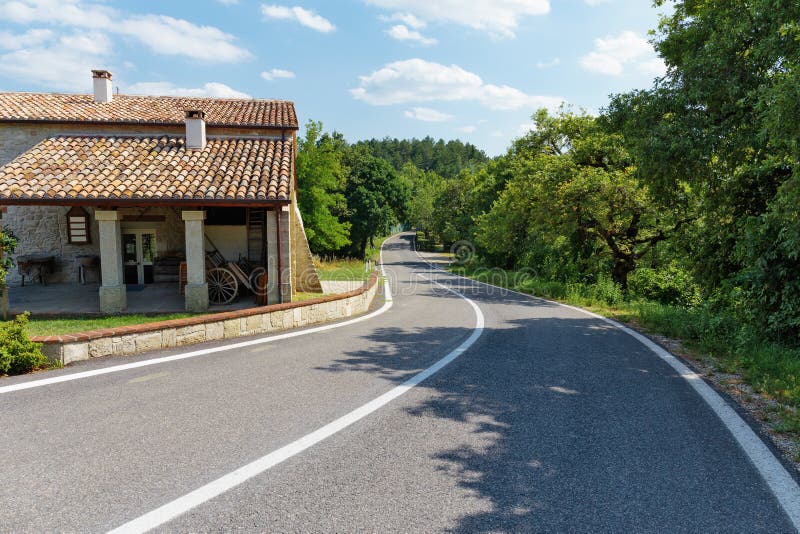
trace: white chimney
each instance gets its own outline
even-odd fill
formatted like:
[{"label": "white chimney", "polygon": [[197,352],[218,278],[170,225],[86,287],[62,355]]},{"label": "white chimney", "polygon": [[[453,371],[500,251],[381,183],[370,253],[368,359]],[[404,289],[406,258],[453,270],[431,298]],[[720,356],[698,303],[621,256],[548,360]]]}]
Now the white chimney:
[{"label": "white chimney", "polygon": [[99,103],[104,103],[111,102],[113,98],[112,77],[110,72],[103,70],[92,70],[94,95],[94,102]]},{"label": "white chimney", "polygon": [[205,116],[204,112],[199,110],[187,110],[185,115],[186,121],[186,149],[203,150],[206,145],[206,127],[204,118]]}]

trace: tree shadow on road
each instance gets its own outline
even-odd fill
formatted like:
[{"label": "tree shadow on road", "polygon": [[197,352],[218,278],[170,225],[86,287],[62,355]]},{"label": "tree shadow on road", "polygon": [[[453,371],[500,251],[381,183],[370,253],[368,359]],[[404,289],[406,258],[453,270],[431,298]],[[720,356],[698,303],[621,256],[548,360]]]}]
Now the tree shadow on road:
[{"label": "tree shadow on road", "polygon": [[[719,458],[729,454],[729,443],[719,440],[684,444],[679,439],[688,433],[701,434],[717,421],[686,387],[674,387],[679,378],[644,348],[603,321],[592,318],[538,317],[509,321],[486,331],[476,344],[452,364],[422,384],[423,399],[405,410],[410,416],[461,424],[472,437],[468,443],[446,443],[431,456],[439,471],[456,478],[458,486],[490,505],[488,510],[462,514],[452,531],[460,532],[562,530],[639,530],[675,524],[676,513],[692,529],[725,530],[741,525],[759,511],[732,509],[727,504],[747,498],[747,489],[703,487],[705,480],[719,476]],[[367,372],[399,384],[421,371],[472,334],[469,328],[437,328],[407,329],[396,327],[376,330],[364,338],[383,347],[384,351],[354,351],[324,370]]]}]

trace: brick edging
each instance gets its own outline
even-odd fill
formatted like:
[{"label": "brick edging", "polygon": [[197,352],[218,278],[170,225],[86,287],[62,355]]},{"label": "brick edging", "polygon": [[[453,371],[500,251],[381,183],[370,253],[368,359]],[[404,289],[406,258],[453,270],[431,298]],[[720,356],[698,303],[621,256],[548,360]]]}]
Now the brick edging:
[{"label": "brick edging", "polygon": [[378,272],[374,271],[371,275],[369,280],[359,288],[348,292],[297,302],[268,305],[227,312],[215,313],[180,319],[176,319],[112,328],[100,329],[78,333],[48,336],[32,336],[31,340],[45,345],[91,341],[102,338],[154,332],[166,329],[187,327],[265,314],[278,311],[282,311],[342,300],[358,296],[372,289],[378,281]]}]

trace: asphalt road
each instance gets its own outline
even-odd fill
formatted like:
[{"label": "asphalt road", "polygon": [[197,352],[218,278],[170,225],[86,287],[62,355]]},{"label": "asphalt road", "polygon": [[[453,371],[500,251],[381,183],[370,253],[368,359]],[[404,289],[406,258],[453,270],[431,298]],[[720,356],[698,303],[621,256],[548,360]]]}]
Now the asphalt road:
[{"label": "asphalt road", "polygon": [[[107,531],[140,517],[314,431],[386,393],[439,360],[475,333],[476,313],[467,301],[435,284],[435,280],[473,299],[485,318],[485,328],[475,344],[432,377],[362,419],[270,469],[158,526],[157,532],[271,531],[343,532],[544,531],[791,532],[795,530],[762,477],[717,416],[675,371],[636,340],[604,322],[570,309],[489,288],[428,268],[410,248],[410,237],[405,234],[386,243],[383,261],[395,296],[391,310],[356,324],[272,343],[18,391],[0,394],[0,532]],[[45,374],[1,380],[2,386],[173,354],[174,350],[122,359],[101,359]]]}]

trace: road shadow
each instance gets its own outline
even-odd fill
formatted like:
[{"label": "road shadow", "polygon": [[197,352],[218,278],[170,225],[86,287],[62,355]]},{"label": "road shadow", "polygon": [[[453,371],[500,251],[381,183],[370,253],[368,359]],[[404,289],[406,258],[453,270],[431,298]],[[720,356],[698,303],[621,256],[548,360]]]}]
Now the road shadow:
[{"label": "road shadow", "polygon": [[[489,328],[471,349],[416,390],[421,399],[404,410],[411,417],[456,424],[472,437],[465,442],[444,441],[430,457],[439,472],[455,479],[458,486],[486,503],[489,510],[462,514],[452,532],[478,532],[577,531],[633,531],[671,529],[722,531],[757,530],[774,522],[774,508],[763,504],[769,495],[757,495],[750,477],[732,466],[748,464],[725,435],[708,434],[708,428],[719,424],[713,415],[667,366],[634,341],[601,320],[592,318],[534,317],[508,321]],[[378,329],[363,338],[384,349],[353,351],[321,370],[330,372],[355,371],[370,373],[400,384],[441,357],[472,333],[472,328],[409,328],[395,327]],[[685,440],[686,435],[704,436],[702,440]],[[526,298],[526,306],[543,306]],[[752,523],[763,515],[763,523]]]}]

